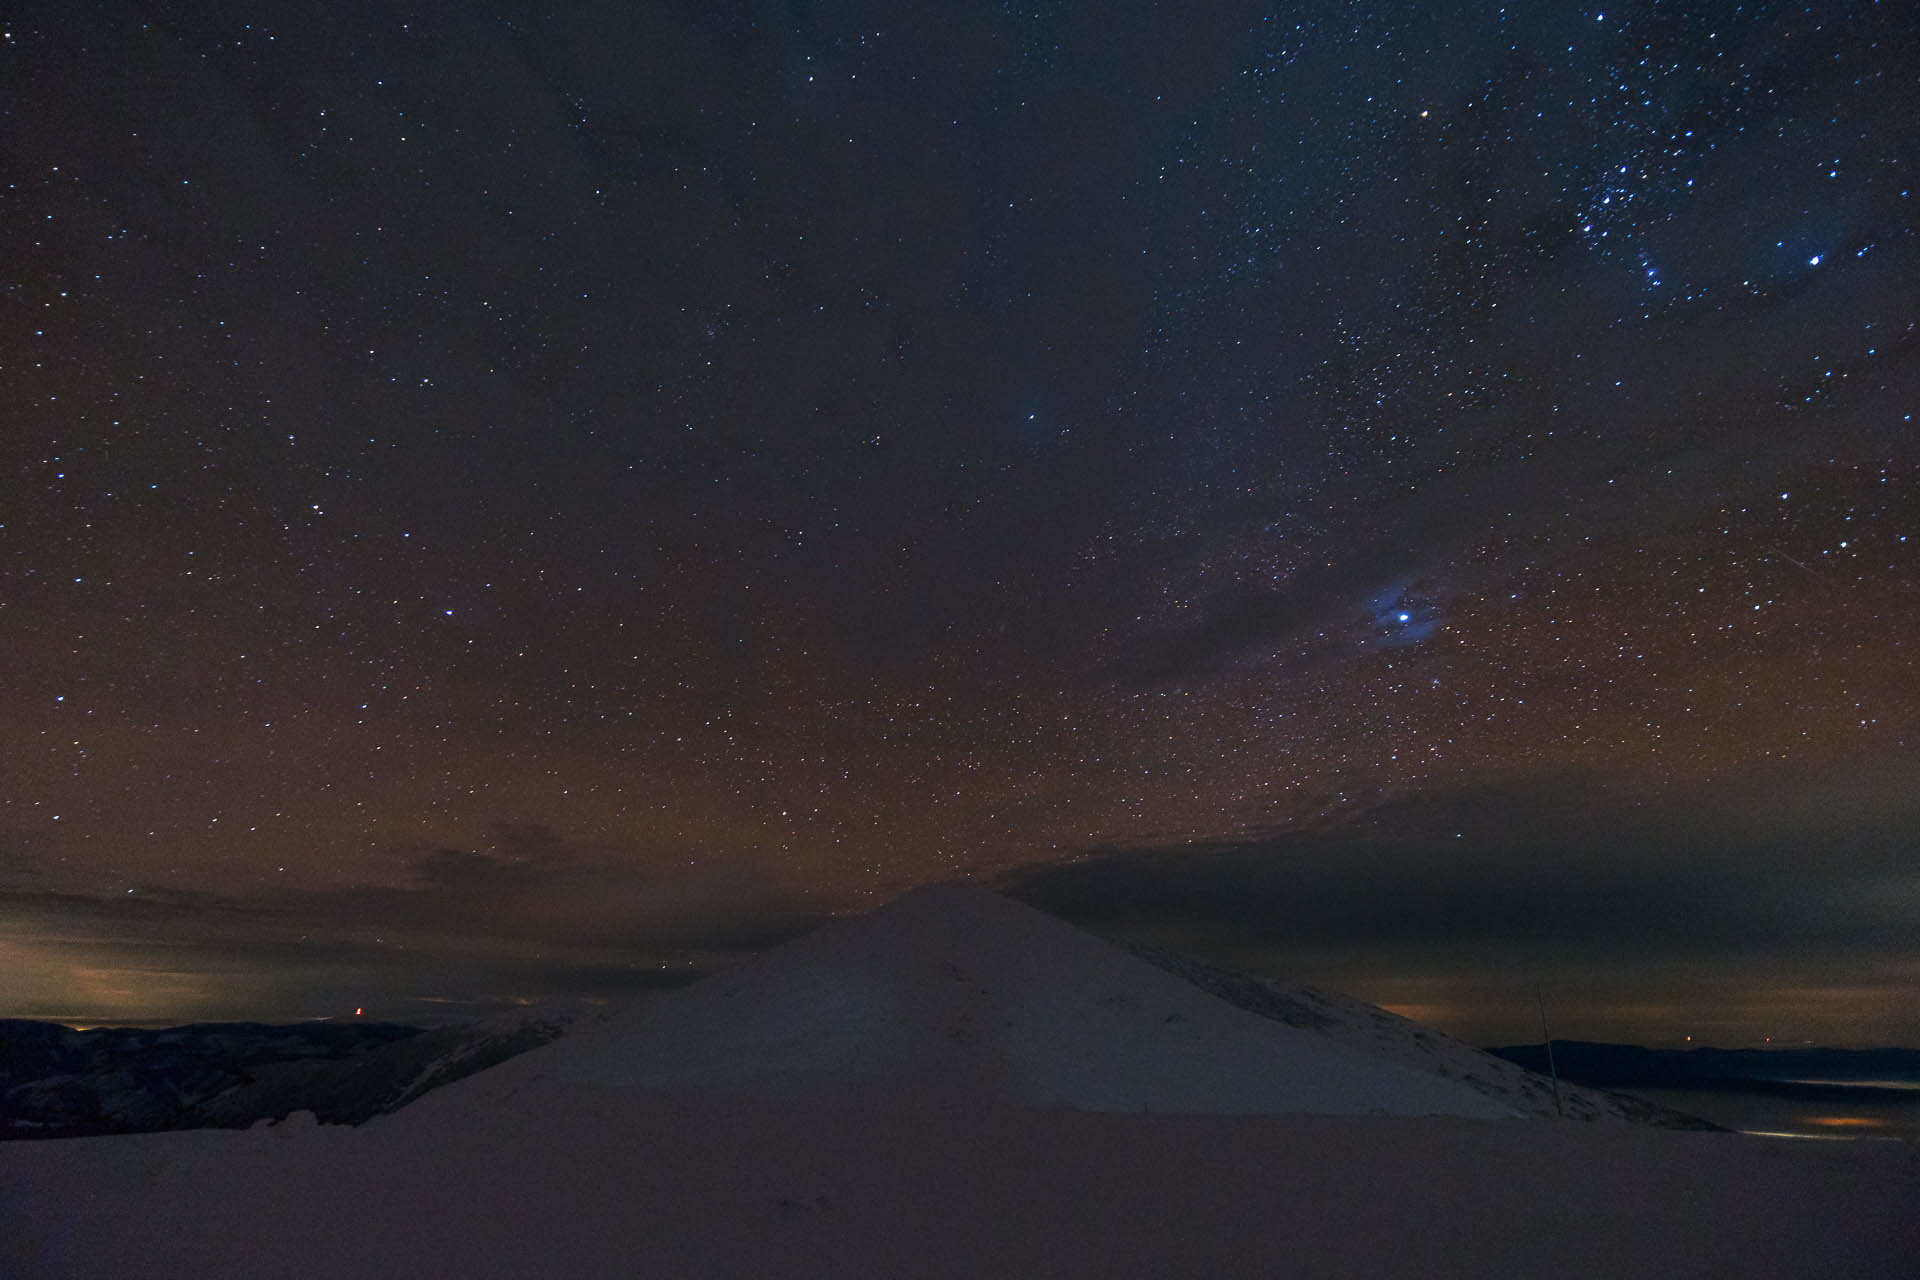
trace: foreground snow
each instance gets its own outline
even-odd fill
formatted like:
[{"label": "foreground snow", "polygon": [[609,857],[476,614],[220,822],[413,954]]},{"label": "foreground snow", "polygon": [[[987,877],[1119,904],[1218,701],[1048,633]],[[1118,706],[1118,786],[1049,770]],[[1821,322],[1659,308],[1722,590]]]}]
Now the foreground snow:
[{"label": "foreground snow", "polygon": [[26,1277],[493,1276],[856,1277],[868,1276],[1875,1277],[1920,1275],[1920,1174],[1914,1150],[1900,1143],[1805,1144],[1624,1125],[1466,1120],[1452,1117],[1151,1115],[986,1108],[833,1108],[661,1101],[617,1087],[574,1085],[526,1094],[517,1104],[454,1124],[402,1124],[406,1111],[359,1128],[305,1126],[18,1143],[0,1149],[0,1275]]}]

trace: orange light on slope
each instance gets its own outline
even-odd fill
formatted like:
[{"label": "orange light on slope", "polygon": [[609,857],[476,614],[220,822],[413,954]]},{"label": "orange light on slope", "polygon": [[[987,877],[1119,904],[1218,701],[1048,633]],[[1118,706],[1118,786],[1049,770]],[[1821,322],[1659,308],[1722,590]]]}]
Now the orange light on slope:
[{"label": "orange light on slope", "polygon": [[1804,1117],[1802,1122],[1822,1127],[1869,1128],[1884,1127],[1887,1122],[1881,1118],[1861,1116],[1821,1116],[1819,1117]]}]

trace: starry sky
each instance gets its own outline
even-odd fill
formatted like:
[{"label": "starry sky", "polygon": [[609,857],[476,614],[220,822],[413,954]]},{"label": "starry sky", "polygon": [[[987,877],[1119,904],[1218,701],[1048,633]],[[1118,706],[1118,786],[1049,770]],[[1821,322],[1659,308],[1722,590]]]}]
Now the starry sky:
[{"label": "starry sky", "polygon": [[1103,931],[1350,990],[1482,1041],[1536,1038],[1539,990],[1567,1036],[1920,1043],[1920,444],[1919,17],[1895,3],[1026,3],[17,0],[0,15],[0,983],[0,1015],[143,1022],[368,1012],[414,1022],[535,998],[620,996],[672,982],[928,880],[975,876]]}]

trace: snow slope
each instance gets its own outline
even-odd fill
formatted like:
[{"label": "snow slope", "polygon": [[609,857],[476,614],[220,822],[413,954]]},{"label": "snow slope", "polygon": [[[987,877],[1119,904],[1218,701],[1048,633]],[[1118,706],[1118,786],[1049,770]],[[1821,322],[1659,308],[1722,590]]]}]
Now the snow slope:
[{"label": "snow slope", "polygon": [[1343,994],[1217,967],[1187,957],[1143,947],[1129,947],[1132,952],[1237,1007],[1317,1033],[1347,1047],[1450,1079],[1533,1117],[1644,1124],[1673,1128],[1713,1129],[1715,1125],[1631,1096],[1559,1082],[1491,1053],[1466,1044],[1432,1028]]},{"label": "snow slope", "polygon": [[1889,1280],[1920,1275],[1920,1161],[1905,1143],[1800,1143],[1623,1125],[1482,1122],[1451,1117],[1131,1114],[1029,1110],[660,1104],[622,1088],[524,1096],[516,1107],[428,1126],[402,1124],[418,1107],[361,1126],[218,1130],[0,1145],[0,1276],[54,1280],[279,1277],[753,1277],[772,1280],[879,1277],[1367,1277],[1371,1280],[1444,1280],[1487,1277]]},{"label": "snow slope", "polygon": [[1181,979],[1036,910],[971,885],[953,884],[918,889],[865,917],[839,921],[758,957],[436,1093],[400,1116],[497,1104],[503,1090],[609,1086],[655,1093],[788,1102],[923,1103],[1119,1111],[1441,1114],[1512,1119],[1521,1109],[1466,1085],[1231,1006]]}]

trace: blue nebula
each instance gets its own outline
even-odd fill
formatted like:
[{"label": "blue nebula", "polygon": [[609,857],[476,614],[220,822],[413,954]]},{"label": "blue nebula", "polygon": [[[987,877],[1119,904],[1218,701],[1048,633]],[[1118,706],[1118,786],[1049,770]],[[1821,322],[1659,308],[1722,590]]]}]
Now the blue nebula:
[{"label": "blue nebula", "polygon": [[1394,581],[1369,597],[1367,603],[1369,636],[1367,647],[1377,649],[1403,648],[1423,642],[1433,637],[1443,624],[1441,587],[1433,581],[1405,578]]}]

